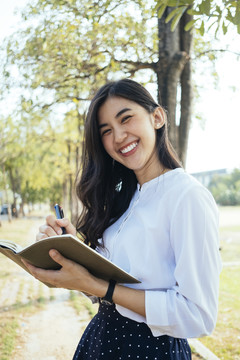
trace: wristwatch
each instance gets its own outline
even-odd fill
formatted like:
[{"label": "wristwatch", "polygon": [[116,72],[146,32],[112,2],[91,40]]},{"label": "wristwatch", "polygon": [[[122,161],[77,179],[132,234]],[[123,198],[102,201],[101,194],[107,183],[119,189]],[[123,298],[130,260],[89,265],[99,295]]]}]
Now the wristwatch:
[{"label": "wristwatch", "polygon": [[111,305],[113,304],[113,302],[112,298],[116,283],[116,281],[114,280],[110,280],[109,283],[108,289],[104,297],[99,299],[102,304]]}]

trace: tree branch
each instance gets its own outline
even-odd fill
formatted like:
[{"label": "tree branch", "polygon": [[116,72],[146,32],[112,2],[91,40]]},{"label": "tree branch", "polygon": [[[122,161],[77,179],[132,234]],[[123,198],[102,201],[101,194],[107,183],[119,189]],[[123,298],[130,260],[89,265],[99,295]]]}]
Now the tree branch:
[{"label": "tree branch", "polygon": [[193,58],[192,57],[192,61],[196,60],[196,59],[209,53],[216,52],[227,52],[233,54],[237,56],[240,56],[240,53],[235,52],[227,49],[210,49],[199,53],[198,55]]},{"label": "tree branch", "polygon": [[129,65],[135,66],[136,70],[136,71],[142,69],[154,69],[154,67],[155,67],[157,63],[152,62],[150,63],[146,63],[137,61],[125,60],[118,60],[114,58],[113,59],[114,61],[118,63]]}]

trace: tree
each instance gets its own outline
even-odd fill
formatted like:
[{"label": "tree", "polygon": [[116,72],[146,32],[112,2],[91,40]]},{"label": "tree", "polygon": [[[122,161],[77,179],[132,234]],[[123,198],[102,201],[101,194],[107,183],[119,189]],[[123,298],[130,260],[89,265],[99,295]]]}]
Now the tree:
[{"label": "tree", "polygon": [[[191,57],[193,32],[187,30],[198,24],[194,16],[200,17],[207,13],[208,0],[202,2],[202,6],[193,1],[158,1],[150,3],[139,0],[131,1],[120,0],[116,1],[103,0],[93,3],[86,0],[38,0],[28,6],[23,15],[26,20],[32,19],[29,27],[9,39],[7,47],[7,61],[4,68],[6,88],[18,85],[12,80],[10,63],[18,66],[20,86],[30,90],[31,107],[40,113],[46,108],[56,119],[56,113],[66,113],[66,117],[58,115],[57,120],[62,127],[70,118],[76,125],[75,130],[80,140],[82,131],[79,119],[83,122],[85,104],[91,97],[94,91],[107,80],[125,76],[136,77],[141,74],[146,83],[152,82],[157,84],[159,100],[168,111],[170,125],[169,130],[170,138],[178,153],[183,163],[185,163],[189,131],[191,119],[192,87],[191,75],[192,71]],[[69,155],[74,147],[77,154],[79,150],[79,143],[76,147],[71,135],[67,139]],[[234,1],[228,4],[228,8],[237,9],[231,20],[235,22],[239,13],[238,6]],[[198,30],[202,33],[201,25]]]},{"label": "tree", "polygon": [[21,119],[15,120],[11,117],[2,118],[0,122],[1,146],[1,157],[0,162],[4,189],[11,188],[13,195],[13,206],[17,209],[16,200],[19,196],[21,200],[21,211],[23,214],[23,204],[33,204],[37,202],[43,202],[49,199],[52,205],[56,202],[62,202],[62,189],[68,176],[71,172],[70,160],[67,158],[69,143],[67,137],[70,133],[65,129],[53,130],[50,120],[46,111],[39,116],[31,107],[29,103],[22,101],[22,107],[24,111]]},{"label": "tree", "polygon": [[220,175],[214,177],[209,185],[209,187],[217,203],[221,205],[225,205],[229,206],[240,205],[240,169],[234,169],[232,173],[230,174],[220,176]]},{"label": "tree", "polygon": [[[154,6],[148,7],[144,2],[132,1],[131,8],[126,6],[127,1],[101,1],[93,6],[87,1],[55,1],[39,0],[36,5],[29,6],[29,11],[24,13],[26,18],[39,16],[40,24],[35,28],[29,28],[21,34],[21,42],[17,39],[12,39],[8,44],[8,64],[14,62],[22,72],[21,83],[35,90],[44,87],[50,101],[42,103],[41,107],[50,107],[60,103],[66,103],[70,109],[74,102],[88,100],[97,87],[103,84],[107,79],[114,78],[114,73],[119,73],[126,76],[133,76],[141,70],[150,69],[153,76],[158,85],[158,94],[161,94],[161,102],[168,112],[170,124],[170,138],[183,162],[185,161],[191,110],[191,93],[190,60],[191,33],[186,31],[179,44],[179,31],[171,32],[169,23],[166,29],[163,20],[158,21]],[[182,114],[179,127],[176,120],[176,111],[178,82],[181,77],[182,95]],[[7,76],[10,72],[7,65],[4,70]],[[137,17],[131,15],[133,10]]]},{"label": "tree", "polygon": [[219,1],[211,0],[202,0],[198,1],[194,0],[156,0],[157,4],[159,17],[164,13],[167,7],[173,8],[166,19],[166,23],[172,20],[171,27],[172,32],[175,29],[182,16],[186,13],[195,17],[187,22],[184,29],[187,31],[193,27],[199,31],[202,36],[206,30],[206,25],[208,31],[214,26],[216,35],[220,28],[225,35],[227,33],[229,26],[234,25],[236,28],[239,35],[240,33],[240,1],[235,1],[223,0]]}]

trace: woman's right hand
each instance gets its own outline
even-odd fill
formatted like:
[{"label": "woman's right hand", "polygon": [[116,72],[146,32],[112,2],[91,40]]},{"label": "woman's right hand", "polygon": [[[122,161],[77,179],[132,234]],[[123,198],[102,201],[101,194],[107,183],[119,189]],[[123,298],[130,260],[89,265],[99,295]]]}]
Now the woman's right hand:
[{"label": "woman's right hand", "polygon": [[76,229],[72,223],[66,218],[60,219],[55,219],[57,218],[53,215],[48,215],[46,218],[46,222],[45,224],[40,226],[39,228],[39,232],[36,237],[36,241],[52,236],[61,235],[62,231],[61,227],[63,227],[66,229],[66,233],[69,234],[73,234],[71,235],[76,236]]}]

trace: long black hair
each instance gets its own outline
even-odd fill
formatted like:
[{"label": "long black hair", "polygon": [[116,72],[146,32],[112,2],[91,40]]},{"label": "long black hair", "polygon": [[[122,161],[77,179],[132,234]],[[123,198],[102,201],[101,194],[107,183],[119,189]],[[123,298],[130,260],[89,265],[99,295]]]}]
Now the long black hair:
[{"label": "long black hair", "polygon": [[[99,132],[98,121],[98,113],[99,109],[108,98],[117,96],[133,101],[141,106],[150,114],[159,106],[154,100],[148,91],[141,84],[129,79],[123,79],[118,81],[110,82],[101,87],[95,95],[91,102],[88,112],[85,124],[85,133],[82,156],[83,156],[82,167],[79,180],[76,187],[77,195],[83,205],[83,209],[77,223],[77,230],[83,236],[86,243],[90,244],[94,248],[99,245],[98,240],[102,237],[104,230],[118,219],[127,209],[137,186],[137,180],[134,172],[121,164],[113,160],[104,149]],[[161,128],[157,130],[157,138],[156,143],[159,160],[165,168],[174,169],[181,166],[180,162],[168,139],[167,127],[166,123]]]}]

